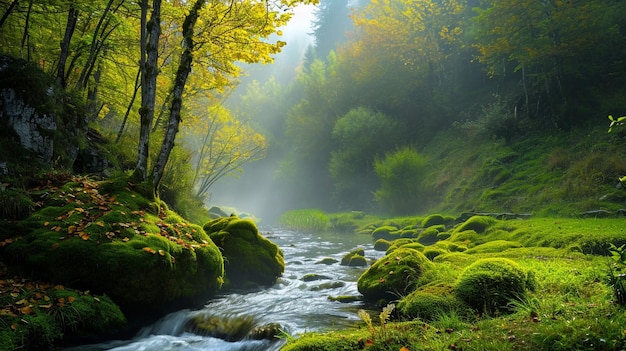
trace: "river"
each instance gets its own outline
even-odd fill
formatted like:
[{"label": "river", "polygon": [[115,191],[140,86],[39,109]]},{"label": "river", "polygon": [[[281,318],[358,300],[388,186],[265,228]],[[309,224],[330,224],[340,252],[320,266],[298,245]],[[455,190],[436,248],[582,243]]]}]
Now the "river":
[{"label": "river", "polygon": [[[358,278],[365,268],[341,266],[339,262],[346,253],[358,247],[364,248],[366,258],[371,259],[382,257],[383,253],[374,251],[370,236],[351,234],[307,234],[290,231],[276,230],[262,233],[283,250],[285,259],[285,272],[272,287],[247,291],[229,292],[209,300],[202,310],[183,310],[168,315],[153,325],[145,327],[132,340],[114,340],[104,343],[74,347],[65,351],[95,351],[104,350],[127,351],[165,351],[169,350],[184,351],[216,350],[223,351],[263,351],[280,350],[286,339],[273,340],[242,340],[234,342],[185,332],[183,326],[193,316],[200,313],[226,319],[241,318],[251,318],[258,327],[271,323],[279,323],[287,334],[294,337],[308,331],[317,331],[344,328],[358,321],[357,310],[366,306],[361,302],[342,303],[330,300],[329,296],[359,295],[356,284]],[[322,279],[309,281],[304,277],[313,273],[324,277]],[[338,261],[332,264],[320,264],[327,257]]]}]

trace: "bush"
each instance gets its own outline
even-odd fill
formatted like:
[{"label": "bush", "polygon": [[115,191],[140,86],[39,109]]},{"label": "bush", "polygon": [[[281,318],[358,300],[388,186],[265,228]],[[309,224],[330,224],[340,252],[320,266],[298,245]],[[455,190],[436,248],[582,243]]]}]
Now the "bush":
[{"label": "bush", "polygon": [[527,289],[534,289],[534,284],[531,276],[515,262],[511,260],[503,258],[488,258],[481,259],[473,263],[464,270],[458,280],[455,290],[457,296],[467,304],[478,312],[483,313],[492,314],[499,311],[507,311],[509,303],[513,300],[519,300],[524,298]]},{"label": "bush", "polygon": [[411,148],[406,147],[388,155],[382,160],[376,160],[375,165],[375,171],[381,182],[381,188],[375,192],[375,198],[378,203],[393,214],[407,214],[414,213],[424,207],[427,193],[426,188],[422,182],[426,172],[427,161],[424,157]]}]

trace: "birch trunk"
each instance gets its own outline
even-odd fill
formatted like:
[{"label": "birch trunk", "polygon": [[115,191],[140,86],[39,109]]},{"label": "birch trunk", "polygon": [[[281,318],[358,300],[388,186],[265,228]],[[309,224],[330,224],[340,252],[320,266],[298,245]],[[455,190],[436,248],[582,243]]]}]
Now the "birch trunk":
[{"label": "birch trunk", "polygon": [[174,145],[175,138],[178,131],[181,120],[182,96],[188,76],[191,70],[193,59],[193,51],[194,43],[193,39],[194,33],[194,28],[198,18],[198,12],[204,5],[207,0],[196,0],[188,15],[185,18],[183,25],[183,49],[172,92],[172,98],[166,132],[163,141],[160,152],[154,166],[152,176],[154,193],[158,195],[158,189],[168,160],[172,149]]},{"label": "birch trunk", "polygon": [[153,0],[153,6],[150,21],[146,24],[148,0],[141,1],[141,18],[142,22],[141,37],[141,65],[142,69],[141,82],[141,91],[142,105],[139,111],[140,117],[140,134],[138,150],[138,158],[135,170],[134,175],[141,180],[146,180],[148,163],[150,130],[154,116],[154,111],[156,96],[156,80],[158,73],[158,47],[161,30],[160,24],[161,0]]}]

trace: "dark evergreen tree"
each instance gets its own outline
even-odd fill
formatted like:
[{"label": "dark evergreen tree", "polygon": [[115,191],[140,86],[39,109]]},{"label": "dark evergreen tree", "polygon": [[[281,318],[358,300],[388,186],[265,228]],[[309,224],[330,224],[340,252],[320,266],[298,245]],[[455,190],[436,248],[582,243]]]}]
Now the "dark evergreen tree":
[{"label": "dark evergreen tree", "polygon": [[318,58],[325,58],[331,50],[335,49],[337,45],[347,40],[346,34],[352,27],[352,21],[349,16],[350,12],[349,6],[350,0],[320,0],[320,1],[315,13],[315,20],[312,25],[313,30],[313,34],[315,38],[315,51]]}]

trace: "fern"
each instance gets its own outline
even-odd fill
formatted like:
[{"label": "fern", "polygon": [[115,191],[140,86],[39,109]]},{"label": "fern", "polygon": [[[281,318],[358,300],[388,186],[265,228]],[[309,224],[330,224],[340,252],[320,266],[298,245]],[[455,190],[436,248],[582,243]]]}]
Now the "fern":
[{"label": "fern", "polygon": [[358,311],[358,315],[366,324],[370,333],[371,333],[373,337],[375,333],[375,329],[373,325],[372,320],[370,316],[365,310],[361,309]]},{"label": "fern", "polygon": [[394,304],[388,304],[386,307],[385,306],[379,316],[381,325],[381,331],[384,337],[386,338],[386,323],[390,318],[391,312],[394,310],[395,306]]}]

